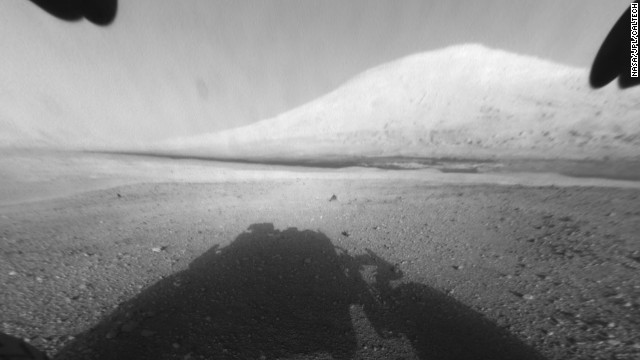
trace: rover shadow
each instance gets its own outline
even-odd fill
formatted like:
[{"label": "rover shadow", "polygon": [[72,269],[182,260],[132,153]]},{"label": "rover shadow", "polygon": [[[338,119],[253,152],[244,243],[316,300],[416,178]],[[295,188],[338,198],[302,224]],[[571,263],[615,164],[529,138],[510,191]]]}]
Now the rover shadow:
[{"label": "rover shadow", "polygon": [[[161,280],[121,306],[92,329],[81,335],[59,353],[56,359],[160,359],[164,358],[251,359],[298,358],[308,356],[341,359],[354,359],[358,350],[358,337],[350,313],[351,304],[361,306],[368,320],[381,338],[402,337],[412,344],[416,356],[423,359],[543,359],[538,353],[464,305],[428,286],[409,282],[393,286],[393,280],[401,281],[402,271],[370,251],[354,256],[337,247],[322,233],[308,230],[300,231],[293,227],[280,232],[271,224],[253,224],[224,249],[215,246],[193,261],[188,269]],[[373,280],[366,281],[362,271],[375,268]]]}]

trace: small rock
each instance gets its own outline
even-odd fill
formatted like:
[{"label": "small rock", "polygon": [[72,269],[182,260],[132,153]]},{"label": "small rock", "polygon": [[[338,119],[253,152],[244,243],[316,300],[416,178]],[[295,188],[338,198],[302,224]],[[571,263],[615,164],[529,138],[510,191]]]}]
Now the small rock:
[{"label": "small rock", "polygon": [[172,346],[174,349],[178,349],[180,348],[180,344],[176,342],[175,341],[172,345]]},{"label": "small rock", "polygon": [[168,247],[166,246],[162,246],[160,247],[156,247],[152,248],[152,251],[155,252],[159,252],[163,251]]},{"label": "small rock", "polygon": [[453,265],[452,267],[456,270],[460,270],[464,267],[461,265]]},{"label": "small rock", "polygon": [[342,231],[342,233],[341,233],[343,236],[348,237],[350,236],[350,233],[347,231]]},{"label": "small rock", "polygon": [[520,298],[523,298],[524,294],[521,293],[517,291],[508,291],[512,294]]},{"label": "small rock", "polygon": [[534,298],[534,296],[530,294],[524,294],[522,297],[523,299],[528,300],[533,300]]},{"label": "small rock", "polygon": [[15,271],[11,271],[7,274],[11,276],[15,276],[19,274]]},{"label": "small rock", "polygon": [[329,200],[330,201],[337,201],[337,197],[334,193]]},{"label": "small rock", "polygon": [[611,340],[607,340],[607,342],[608,344],[613,346],[617,346],[621,344],[621,341],[613,339],[609,339]]},{"label": "small rock", "polygon": [[118,331],[114,329],[114,330],[109,331],[106,335],[106,339],[112,339],[118,336]]},{"label": "small rock", "polygon": [[140,332],[140,335],[144,337],[150,337],[156,334],[156,332],[154,331],[149,330],[145,329]]}]

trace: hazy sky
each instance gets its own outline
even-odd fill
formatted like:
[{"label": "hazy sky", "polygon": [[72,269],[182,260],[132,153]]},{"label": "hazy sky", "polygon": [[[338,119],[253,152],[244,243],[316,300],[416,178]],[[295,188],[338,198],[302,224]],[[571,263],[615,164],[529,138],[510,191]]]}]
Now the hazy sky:
[{"label": "hazy sky", "polygon": [[[334,88],[350,77],[373,66],[414,53],[436,49],[454,44],[474,42],[523,54],[530,54],[575,66],[588,67],[597,48],[609,29],[628,5],[628,1],[594,0],[538,0],[534,1],[512,0],[402,0],[396,1],[356,0],[242,1],[222,1],[215,4],[186,9],[194,1],[186,1],[184,12],[166,14],[166,25],[184,30],[189,37],[189,29],[198,28],[203,29],[201,42],[209,42],[217,62],[239,68],[254,82],[246,84],[256,89],[254,95],[269,93],[280,97],[275,101],[289,108],[312,99]],[[198,24],[187,23],[191,17],[190,11],[203,15]],[[266,108],[257,110],[256,117],[273,111]]]},{"label": "hazy sky", "polygon": [[[126,110],[140,116],[179,117],[182,125],[174,129],[177,134],[209,131],[251,122],[273,116],[325,94],[353,76],[371,67],[414,53],[432,50],[455,44],[474,42],[517,53],[533,55],[573,66],[588,67],[602,40],[629,3],[625,0],[457,0],[169,0],[119,0],[119,15],[110,27],[100,28],[86,22],[65,23],[46,14],[29,2],[13,0],[0,2],[0,44],[3,54],[0,60],[0,83],[40,88],[49,94],[48,105],[63,109],[80,94],[92,94],[106,104],[117,103],[123,107],[104,114],[115,118]],[[144,114],[147,105],[152,115]]]}]

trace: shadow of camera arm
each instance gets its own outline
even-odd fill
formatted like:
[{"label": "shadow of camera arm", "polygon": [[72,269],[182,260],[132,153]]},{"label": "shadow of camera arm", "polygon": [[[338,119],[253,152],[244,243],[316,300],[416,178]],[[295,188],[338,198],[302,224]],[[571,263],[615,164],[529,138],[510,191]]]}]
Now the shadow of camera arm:
[{"label": "shadow of camera arm", "polygon": [[365,266],[375,266],[375,282],[372,284],[368,284],[368,287],[372,287],[379,290],[388,289],[391,287],[391,281],[399,279],[403,277],[403,273],[396,265],[389,262],[378,255],[372,250],[367,248],[365,249],[366,253],[354,256],[349,255],[346,250],[337,246],[335,248],[339,250],[338,257],[342,260],[344,268],[347,269],[348,276],[351,277],[357,276],[359,280],[364,281],[360,272],[363,271]]}]

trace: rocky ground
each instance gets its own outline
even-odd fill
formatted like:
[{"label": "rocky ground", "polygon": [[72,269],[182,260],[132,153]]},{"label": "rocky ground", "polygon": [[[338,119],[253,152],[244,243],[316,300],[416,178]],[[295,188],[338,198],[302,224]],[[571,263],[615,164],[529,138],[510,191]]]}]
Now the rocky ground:
[{"label": "rocky ground", "polygon": [[[204,172],[217,181],[147,181],[101,186],[61,197],[20,202],[15,198],[0,207],[0,331],[25,339],[57,359],[585,359],[636,359],[640,357],[640,189],[633,186],[617,187],[603,180],[603,187],[565,180],[561,184],[502,181],[468,181],[477,174],[448,174],[449,182],[435,181],[430,172],[366,171],[376,176],[346,176],[362,172],[352,169],[308,172],[256,173],[244,176],[218,176],[230,170],[208,168]],[[82,188],[82,177],[48,178]]]}]

